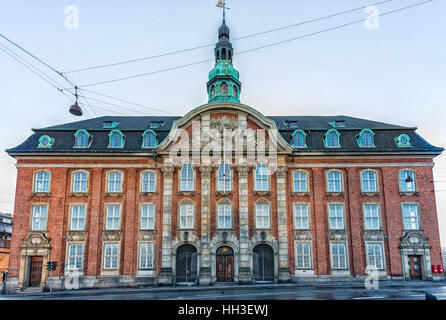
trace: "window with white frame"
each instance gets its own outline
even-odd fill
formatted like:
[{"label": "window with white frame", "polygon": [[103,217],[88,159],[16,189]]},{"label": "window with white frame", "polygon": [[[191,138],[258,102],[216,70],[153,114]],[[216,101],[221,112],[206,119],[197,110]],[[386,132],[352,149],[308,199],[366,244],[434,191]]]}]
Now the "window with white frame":
[{"label": "window with white frame", "polygon": [[308,204],[294,204],[293,208],[294,208],[295,229],[308,229],[309,227],[309,219],[308,214],[309,216]]},{"label": "window with white frame", "polygon": [[156,176],[155,172],[151,171],[147,171],[149,172],[143,172],[141,175],[141,192],[155,192],[156,180]]},{"label": "window with white frame", "polygon": [[370,170],[366,170],[361,172],[361,186],[362,192],[377,192],[377,175],[375,171]]},{"label": "window with white frame", "polygon": [[120,228],[120,212],[121,206],[118,204],[110,204],[106,205],[106,230],[119,230]]},{"label": "window with white frame", "polygon": [[118,269],[119,246],[119,244],[117,243],[106,243],[104,246],[104,269]]},{"label": "window with white frame", "polygon": [[266,164],[262,163],[258,163],[256,167],[255,174],[255,190],[258,191],[268,191],[269,189],[269,175],[268,170]]},{"label": "window with white frame", "polygon": [[363,205],[364,213],[364,228],[367,230],[375,230],[380,229],[380,220],[379,205],[377,204],[365,204]]},{"label": "window with white frame", "polygon": [[145,243],[140,243],[139,248],[139,269],[152,269],[154,266],[154,245],[153,243],[143,242]]},{"label": "window with white frame", "polygon": [[155,205],[153,204],[144,204],[142,205],[141,206],[141,221],[140,226],[141,230],[153,230],[155,226]]},{"label": "window with white frame", "polygon": [[327,191],[330,192],[341,192],[343,191],[343,187],[342,174],[340,171],[328,171],[327,174]]},{"label": "window with white frame", "polygon": [[383,248],[382,243],[370,242],[368,243],[367,244],[367,265],[369,266],[373,266],[378,269],[382,269],[384,268],[383,257]]},{"label": "window with white frame", "polygon": [[231,172],[228,164],[227,163],[223,163],[219,166],[218,170],[217,175],[218,173],[217,180],[217,191],[227,191],[231,190]]},{"label": "window with white frame", "polygon": [[85,227],[86,205],[72,205],[71,208],[71,213],[70,230],[74,231],[75,230],[83,230],[86,228]]},{"label": "window with white frame", "polygon": [[220,229],[228,229],[232,228],[232,204],[228,203],[221,203],[217,205],[217,227]]},{"label": "window with white frame", "polygon": [[68,247],[68,259],[67,264],[68,264],[67,268],[70,270],[81,270],[83,266],[83,262],[84,248],[83,244],[69,244]]},{"label": "window with white frame", "polygon": [[180,174],[180,191],[193,191],[194,189],[194,172],[191,164],[187,163],[182,166],[182,168]]},{"label": "window with white frame", "polygon": [[113,192],[121,192],[122,190],[122,173],[120,172],[112,172],[108,173],[108,186],[107,191],[112,193]]},{"label": "window with white frame", "polygon": [[419,208],[418,204],[409,204],[405,203],[407,204],[402,204],[403,226],[405,230],[416,230],[420,229],[420,225]]},{"label": "window with white frame", "polygon": [[416,192],[415,175],[414,171],[410,170],[404,170],[399,172],[399,179],[400,191],[405,192]]},{"label": "window with white frame", "polygon": [[255,209],[256,207],[256,228],[261,229],[266,229],[270,228],[270,204],[256,204]]},{"label": "window with white frame", "polygon": [[46,171],[40,171],[35,173],[35,179],[34,192],[49,192],[50,188],[50,173]]},{"label": "window with white frame", "polygon": [[343,205],[341,204],[329,204],[328,208],[329,214],[329,221],[330,229],[344,229],[344,220]]},{"label": "window with white frame", "polygon": [[347,261],[346,244],[344,243],[331,243],[330,247],[331,249],[331,256],[332,268],[335,269],[346,269],[347,267]]},{"label": "window with white frame", "polygon": [[72,192],[87,192],[88,174],[85,172],[83,171],[73,172]]},{"label": "window with white frame", "polygon": [[311,243],[307,242],[297,242],[296,245],[296,268],[301,269],[307,269],[311,268],[312,264],[311,257]]},{"label": "window with white frame", "polygon": [[44,231],[47,229],[48,211],[48,206],[46,205],[36,205],[32,206],[32,223],[31,227],[32,231]]},{"label": "window with white frame", "polygon": [[296,192],[307,192],[308,190],[308,176],[306,172],[302,171],[296,171],[294,172],[293,173],[293,191]]},{"label": "window with white frame", "polygon": [[180,228],[183,229],[192,229],[194,226],[194,205],[192,204],[181,204],[180,207]]}]

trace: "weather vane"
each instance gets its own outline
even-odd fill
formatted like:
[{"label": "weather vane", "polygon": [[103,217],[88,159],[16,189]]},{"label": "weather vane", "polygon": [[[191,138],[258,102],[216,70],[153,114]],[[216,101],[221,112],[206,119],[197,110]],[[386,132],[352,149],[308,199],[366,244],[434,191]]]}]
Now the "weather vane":
[{"label": "weather vane", "polygon": [[219,7],[223,9],[223,20],[225,20],[225,10],[228,9],[228,10],[231,8],[226,7],[226,1],[224,0],[219,0],[217,4],[215,5],[218,7]]}]

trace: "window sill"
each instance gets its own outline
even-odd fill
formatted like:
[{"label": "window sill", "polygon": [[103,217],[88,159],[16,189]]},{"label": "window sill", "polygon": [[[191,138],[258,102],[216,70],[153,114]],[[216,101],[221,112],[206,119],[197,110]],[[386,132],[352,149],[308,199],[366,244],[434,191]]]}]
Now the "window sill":
[{"label": "window sill", "polygon": [[345,192],[343,191],[336,192],[326,191],[326,196],[344,196]]},{"label": "window sill", "polygon": [[142,196],[149,196],[156,195],[159,193],[154,191],[152,192],[139,192],[139,195]]},{"label": "window sill", "polygon": [[105,192],[104,195],[106,196],[121,197],[125,194],[122,192]]},{"label": "window sill", "polygon": [[45,196],[49,196],[52,194],[49,192],[31,192],[32,197],[33,196],[37,196],[41,197]]},{"label": "window sill", "polygon": [[309,196],[310,194],[310,192],[298,192],[295,191],[291,192],[291,195],[300,196]]},{"label": "window sill", "polygon": [[404,195],[409,196],[419,196],[419,192],[417,191],[400,191],[399,194],[400,196]]},{"label": "window sill", "polygon": [[375,196],[379,195],[379,192],[377,191],[373,192],[361,192],[361,196]]},{"label": "window sill", "polygon": [[225,191],[216,191],[215,193],[218,195],[233,194],[233,191],[231,190],[227,190]]},{"label": "window sill", "polygon": [[271,195],[271,191],[253,191],[253,194],[258,195]]},{"label": "window sill", "polygon": [[72,192],[68,195],[72,196],[81,197],[88,196],[89,194],[89,192]]},{"label": "window sill", "polygon": [[194,195],[197,193],[194,191],[178,191],[177,194],[180,195]]}]

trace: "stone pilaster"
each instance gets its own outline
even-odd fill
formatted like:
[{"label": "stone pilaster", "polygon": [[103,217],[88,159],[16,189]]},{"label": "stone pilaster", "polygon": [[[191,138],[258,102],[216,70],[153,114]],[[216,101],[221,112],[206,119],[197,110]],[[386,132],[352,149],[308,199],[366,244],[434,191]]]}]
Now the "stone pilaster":
[{"label": "stone pilaster", "polygon": [[245,165],[237,166],[238,175],[239,179],[239,221],[240,237],[239,272],[239,283],[250,283],[252,280],[252,276],[250,256],[249,245],[249,222],[248,215],[249,211],[248,202],[248,182],[249,166]]},{"label": "stone pilaster", "polygon": [[201,183],[202,188],[201,193],[201,245],[200,262],[199,285],[210,285],[212,277],[211,266],[211,258],[210,235],[210,177],[212,169],[211,166],[206,165],[200,167]]},{"label": "stone pilaster", "polygon": [[173,177],[174,167],[171,165],[164,165],[162,168],[164,182],[163,195],[162,237],[162,247],[161,270],[159,278],[159,283],[165,285],[171,285],[173,280],[172,263],[171,255],[172,253],[172,241],[171,236],[172,232],[171,228],[172,218],[172,203],[173,181]]},{"label": "stone pilaster", "polygon": [[290,276],[288,256],[288,241],[287,218],[286,186],[287,166],[285,165],[278,165],[276,172],[276,179],[277,201],[278,229],[279,258],[278,280],[282,282],[290,280]]}]

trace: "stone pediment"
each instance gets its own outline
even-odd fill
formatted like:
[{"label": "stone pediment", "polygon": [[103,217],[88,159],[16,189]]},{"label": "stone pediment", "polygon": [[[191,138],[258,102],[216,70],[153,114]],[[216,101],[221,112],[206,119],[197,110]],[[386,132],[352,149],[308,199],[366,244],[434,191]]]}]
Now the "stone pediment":
[{"label": "stone pediment", "polygon": [[30,232],[26,238],[24,238],[24,240],[22,248],[51,248],[50,241],[50,239],[46,237],[45,233],[39,232]]},{"label": "stone pediment", "polygon": [[421,230],[418,230],[414,231],[408,231],[404,236],[400,238],[401,240],[400,248],[431,248],[431,247],[428,242],[428,238],[426,238]]}]

